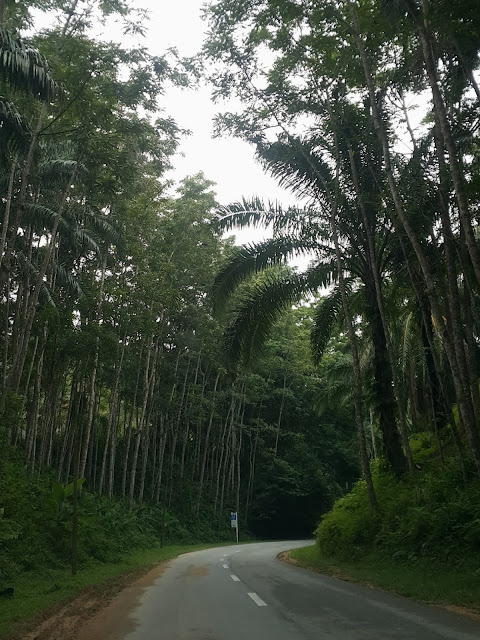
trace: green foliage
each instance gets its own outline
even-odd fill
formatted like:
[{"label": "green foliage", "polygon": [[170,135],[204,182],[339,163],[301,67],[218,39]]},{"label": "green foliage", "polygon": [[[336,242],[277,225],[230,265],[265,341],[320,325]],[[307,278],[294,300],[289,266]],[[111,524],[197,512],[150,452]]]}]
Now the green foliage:
[{"label": "green foliage", "polygon": [[[53,479],[51,474],[29,475],[19,456],[12,449],[8,460],[0,474],[0,585],[15,584],[23,573],[65,568],[69,566],[71,549],[72,511],[71,498],[73,491],[73,482],[64,486]],[[228,540],[230,535],[228,513],[224,513],[224,523],[219,533],[206,512],[197,518],[180,518],[169,511],[164,512],[161,505],[134,505],[130,507],[124,502],[96,496],[89,492],[83,477],[77,484],[82,488],[78,505],[78,543],[79,565],[84,567],[95,561],[107,563],[117,562],[125,555],[137,549],[147,549],[159,544],[161,537],[165,544],[191,544],[211,541],[218,538]]]},{"label": "green foliage", "polygon": [[480,580],[475,564],[457,568],[441,565],[428,559],[413,564],[403,561],[395,562],[380,556],[376,553],[364,554],[355,559],[342,559],[337,556],[333,557],[326,554],[316,545],[295,550],[291,554],[297,564],[315,571],[351,582],[374,586],[400,595],[425,601],[431,604],[437,603],[441,605],[448,603],[466,606],[478,612],[479,604]]},{"label": "green foliage", "polygon": [[426,433],[423,437],[425,449],[418,446],[421,438],[417,435],[417,449],[414,454],[416,459],[425,461],[417,471],[398,480],[382,471],[379,464],[374,471],[374,482],[378,503],[378,512],[374,515],[368,503],[364,482],[358,482],[350,493],[336,502],[332,510],[322,518],[316,532],[318,546],[326,555],[343,559],[354,559],[373,553],[393,561],[413,563],[430,559],[438,563],[461,566],[480,559],[480,519],[478,509],[480,498],[480,486],[473,473],[468,483],[464,485],[461,468],[456,458],[450,456],[442,466],[432,455],[431,440]]}]

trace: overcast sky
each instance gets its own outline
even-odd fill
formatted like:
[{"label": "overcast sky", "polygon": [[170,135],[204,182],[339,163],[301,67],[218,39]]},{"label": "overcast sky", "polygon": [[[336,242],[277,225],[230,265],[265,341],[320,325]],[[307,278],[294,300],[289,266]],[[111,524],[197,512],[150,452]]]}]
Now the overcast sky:
[{"label": "overcast sky", "polygon": [[[279,188],[274,180],[265,174],[254,158],[253,146],[232,138],[212,139],[213,117],[221,109],[221,105],[213,105],[210,98],[210,89],[205,86],[196,91],[168,88],[162,101],[166,115],[171,115],[180,127],[191,131],[192,135],[182,140],[179,154],[173,161],[175,168],[172,176],[177,180],[203,170],[206,177],[215,182],[218,200],[222,205],[238,200],[243,196],[249,197],[255,195],[268,199],[278,200],[285,204],[292,204],[296,201],[291,194]],[[132,5],[148,10],[150,15],[146,44],[152,54],[162,54],[170,47],[176,47],[182,56],[193,56],[201,48],[207,25],[201,18],[202,0],[177,0],[173,2],[164,2],[157,0],[133,0]],[[113,33],[105,33],[102,37],[115,39]]]}]

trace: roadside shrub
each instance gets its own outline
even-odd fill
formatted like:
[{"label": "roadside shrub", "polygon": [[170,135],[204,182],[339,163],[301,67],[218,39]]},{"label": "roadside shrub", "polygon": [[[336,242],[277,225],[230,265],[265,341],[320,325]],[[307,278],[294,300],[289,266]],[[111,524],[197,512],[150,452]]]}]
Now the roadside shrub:
[{"label": "roadside shrub", "polygon": [[374,515],[368,503],[365,482],[358,481],[350,493],[336,502],[332,510],[323,517],[316,531],[317,543],[326,555],[347,559],[354,559],[370,553],[380,554],[395,561],[412,563],[422,560],[431,559],[438,563],[461,565],[480,560],[480,484],[473,469],[469,469],[468,482],[464,481],[460,464],[455,456],[447,457],[443,465],[431,456],[433,451],[430,437],[417,436],[415,458],[425,460],[420,468],[398,480],[377,466],[372,470],[379,511]]},{"label": "roadside shrub", "polygon": [[377,533],[379,525],[378,518],[375,517],[369,504],[364,481],[358,481],[353,487],[351,492],[336,502],[332,510],[323,516],[320,524],[316,530],[317,543],[327,555],[349,558],[353,558],[362,553],[364,549],[371,544]]}]

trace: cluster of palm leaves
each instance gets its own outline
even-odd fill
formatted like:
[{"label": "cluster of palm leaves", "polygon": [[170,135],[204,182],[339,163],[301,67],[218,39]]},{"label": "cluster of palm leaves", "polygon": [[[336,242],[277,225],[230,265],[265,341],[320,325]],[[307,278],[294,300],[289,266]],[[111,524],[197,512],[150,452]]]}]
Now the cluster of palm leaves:
[{"label": "cluster of palm leaves", "polygon": [[[472,6],[454,2],[327,2],[321,3],[259,2],[253,7],[220,0],[210,10],[212,36],[205,48],[206,57],[227,65],[211,75],[220,95],[237,94],[244,102],[244,113],[219,117],[218,126],[253,143],[266,170],[310,206],[283,210],[256,201],[237,204],[220,212],[219,223],[223,228],[262,223],[274,226],[273,240],[239,249],[217,277],[215,292],[220,305],[230,298],[231,317],[226,340],[233,357],[256,353],[278,313],[304,296],[321,293],[312,334],[313,357],[321,358],[338,323],[349,337],[356,418],[363,469],[374,505],[364,438],[365,403],[371,402],[380,428],[383,452],[396,475],[414,467],[408,436],[411,430],[430,428],[438,435],[441,456],[443,436],[463,455],[465,442],[480,476],[478,365],[478,305],[480,248],[477,240],[479,91],[476,76],[480,46],[480,22]],[[293,252],[311,255],[310,267],[303,274],[281,267]],[[406,101],[421,100],[425,115],[419,132],[413,132]],[[369,353],[370,366],[365,368],[365,353]],[[458,406],[458,420],[451,408]],[[410,146],[407,154],[398,150]]]}]

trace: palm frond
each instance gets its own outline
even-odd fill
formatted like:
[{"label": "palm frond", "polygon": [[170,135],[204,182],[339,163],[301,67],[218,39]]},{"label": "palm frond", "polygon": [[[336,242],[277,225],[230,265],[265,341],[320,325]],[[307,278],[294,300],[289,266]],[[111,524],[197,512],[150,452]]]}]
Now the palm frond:
[{"label": "palm frond", "polygon": [[24,204],[23,213],[23,221],[33,226],[36,230],[40,230],[41,228],[48,229],[52,226],[57,215],[56,211],[46,206],[35,203],[28,202]]},{"label": "palm frond", "polygon": [[46,282],[42,282],[40,286],[39,297],[39,302],[45,306],[49,306],[55,309],[57,308],[54,300],[48,286],[47,286]]},{"label": "palm frond", "polygon": [[19,112],[13,103],[5,101],[0,96],[0,149],[4,152],[5,148],[9,147],[14,152],[22,150],[26,148],[31,136],[31,132],[28,126],[23,120]]},{"label": "palm frond", "polygon": [[[323,354],[331,336],[334,325],[337,318],[342,311],[342,301],[341,290],[338,285],[327,297],[323,298],[321,302],[315,310],[313,326],[311,336],[312,352],[315,364],[317,364],[321,361]],[[345,280],[345,286],[347,290],[351,290],[353,280]]]},{"label": "palm frond", "polygon": [[79,297],[83,295],[83,291],[78,281],[72,272],[56,261],[53,265],[53,272],[55,276],[56,283],[64,286],[65,289],[69,289],[73,293]]},{"label": "palm frond", "polygon": [[236,229],[248,227],[252,228],[267,227],[272,224],[277,228],[285,229],[294,227],[297,228],[312,214],[309,210],[295,207],[289,207],[285,209],[277,202],[269,201],[265,202],[257,197],[250,199],[243,198],[241,202],[236,202],[224,207],[220,207],[217,212],[216,224],[220,230],[227,232]]},{"label": "palm frond", "polygon": [[332,256],[330,259],[325,259],[320,262],[315,262],[302,274],[305,281],[305,292],[312,295],[318,294],[319,291],[331,287],[337,280],[338,275],[336,258]]},{"label": "palm frond", "polygon": [[122,240],[122,235],[120,230],[108,220],[106,216],[100,212],[87,208],[84,209],[83,215],[85,224],[97,233],[99,237],[108,242],[118,245]]},{"label": "palm frond", "polygon": [[333,177],[329,165],[324,161],[318,148],[318,140],[313,137],[306,140],[291,137],[287,143],[278,141],[269,145],[261,144],[257,145],[257,153],[267,171],[278,181],[279,185],[290,190],[301,197],[314,198],[318,201],[325,201],[324,197],[326,185],[333,185]]},{"label": "palm frond", "polygon": [[304,275],[291,272],[287,273],[272,270],[263,274],[254,285],[244,292],[241,301],[235,310],[225,336],[225,343],[227,358],[232,361],[242,360],[248,364],[261,349],[268,337],[273,325],[281,313],[290,305],[299,300],[305,292],[307,284]]},{"label": "palm frond", "polygon": [[86,228],[77,227],[73,230],[72,237],[73,241],[76,247],[83,250],[87,250],[92,251],[98,255],[100,254],[100,247],[91,234]]},{"label": "palm frond", "polygon": [[37,169],[37,173],[41,179],[49,182],[58,180],[63,181],[70,178],[73,172],[79,169],[80,165],[74,160],[66,158],[56,158],[54,159],[49,159],[38,164]]},{"label": "palm frond", "polygon": [[45,101],[51,101],[55,95],[59,93],[60,88],[51,75],[46,59],[35,49],[26,44],[15,32],[0,26],[0,78],[8,83],[13,88],[32,94],[39,99]]},{"label": "palm frond", "polygon": [[254,244],[246,245],[239,247],[234,247],[233,254],[230,260],[216,276],[212,291],[215,309],[219,311],[239,284],[254,273],[261,271],[273,265],[283,263],[290,257],[312,251],[316,246],[313,241],[309,242],[292,236],[282,236]]}]

